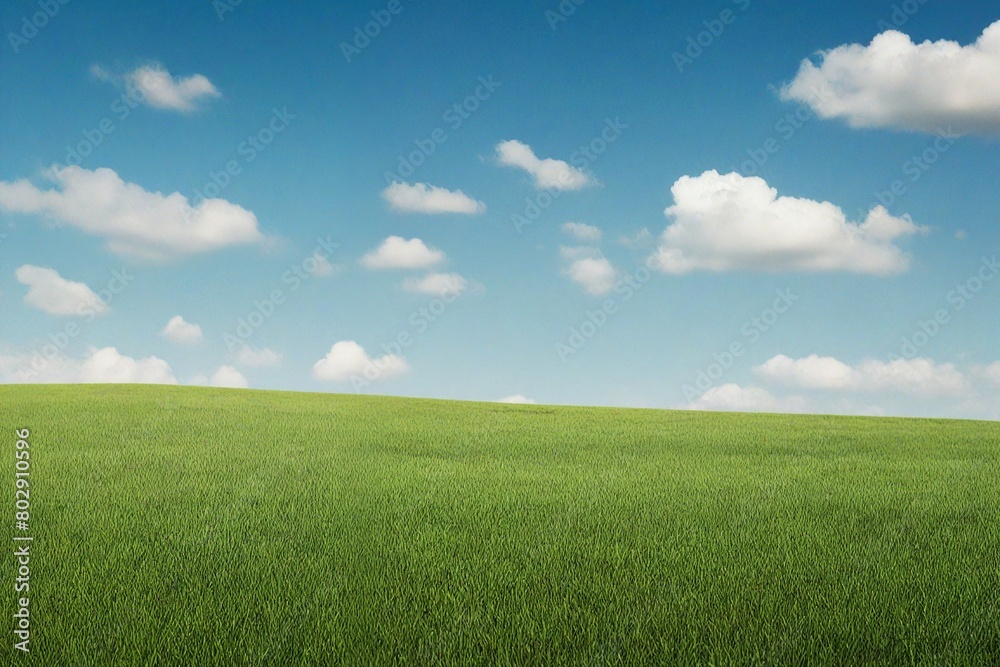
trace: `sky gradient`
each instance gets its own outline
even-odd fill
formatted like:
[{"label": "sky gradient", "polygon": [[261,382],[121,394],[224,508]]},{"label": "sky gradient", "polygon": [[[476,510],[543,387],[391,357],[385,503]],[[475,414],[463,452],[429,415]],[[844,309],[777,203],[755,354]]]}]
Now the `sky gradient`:
[{"label": "sky gradient", "polygon": [[0,382],[145,381],[539,403],[897,415],[1000,419],[1000,283],[997,277],[1000,108],[1000,24],[995,2],[758,3],[747,0],[688,3],[517,2],[154,2],[8,2],[3,8],[0,168]]}]

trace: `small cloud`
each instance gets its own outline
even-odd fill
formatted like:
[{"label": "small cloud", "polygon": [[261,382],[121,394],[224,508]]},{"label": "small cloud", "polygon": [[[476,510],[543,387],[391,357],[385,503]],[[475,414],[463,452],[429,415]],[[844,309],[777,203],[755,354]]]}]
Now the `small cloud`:
[{"label": "small cloud", "polygon": [[572,280],[583,287],[586,292],[593,296],[601,296],[609,293],[614,287],[617,281],[618,272],[607,259],[602,257],[587,257],[575,260],[566,271],[566,275]]},{"label": "small cloud", "polygon": [[361,264],[370,269],[417,269],[428,268],[444,261],[445,253],[436,249],[432,249],[425,245],[423,241],[417,238],[407,240],[398,236],[390,236],[375,250],[362,257]]},{"label": "small cloud", "polygon": [[200,326],[186,322],[182,316],[178,315],[171,318],[159,335],[165,337],[174,342],[184,344],[195,344],[202,340],[202,331]]},{"label": "small cloud", "polygon": [[100,81],[118,83],[125,86],[141,102],[153,108],[182,112],[190,112],[196,110],[201,101],[221,97],[219,92],[205,75],[196,74],[185,77],[173,77],[162,64],[154,62],[137,68],[119,77],[101,65],[91,66],[91,74]]},{"label": "small cloud", "polygon": [[223,365],[209,378],[209,383],[212,387],[246,389],[250,386],[247,379],[237,370],[231,366]]},{"label": "small cloud", "polygon": [[403,283],[403,290],[437,296],[448,294],[462,294],[470,285],[469,281],[459,274],[455,273],[432,273],[420,278],[406,278]]},{"label": "small cloud", "polygon": [[67,316],[90,314],[104,315],[111,311],[109,306],[85,284],[66,280],[56,270],[30,265],[23,265],[14,272],[17,281],[30,288],[23,300],[28,304],[50,315]]},{"label": "small cloud", "polygon": [[580,190],[597,184],[596,180],[585,172],[572,166],[564,161],[552,159],[539,159],[528,145],[516,140],[500,142],[496,147],[499,164],[522,169],[533,177],[537,189],[568,191]]},{"label": "small cloud", "polygon": [[360,345],[354,341],[341,341],[333,345],[327,355],[313,365],[313,377],[319,380],[332,381],[349,381],[355,376],[371,382],[377,379],[387,379],[405,374],[409,369],[409,365],[401,356],[389,354],[376,358],[370,357]]},{"label": "small cloud", "polygon": [[581,223],[571,222],[567,222],[562,225],[562,231],[571,236],[579,242],[586,243],[599,243],[602,237],[602,232],[598,227]]},{"label": "small cloud", "polygon": [[452,191],[422,183],[412,185],[395,181],[382,191],[382,197],[394,211],[404,213],[437,214],[461,214],[472,215],[484,213],[487,209],[485,204],[466,195],[460,190]]},{"label": "small cloud", "polygon": [[730,383],[716,387],[710,389],[692,403],[682,407],[690,410],[724,412],[754,412],[795,413],[802,412],[804,407],[804,400],[800,397],[792,397],[785,399],[779,399],[766,390],[758,387],[743,387],[739,385]]},{"label": "small cloud", "polygon": [[535,400],[526,397],[520,394],[514,395],[499,399],[495,402],[509,404],[528,404],[532,405],[537,404]]}]

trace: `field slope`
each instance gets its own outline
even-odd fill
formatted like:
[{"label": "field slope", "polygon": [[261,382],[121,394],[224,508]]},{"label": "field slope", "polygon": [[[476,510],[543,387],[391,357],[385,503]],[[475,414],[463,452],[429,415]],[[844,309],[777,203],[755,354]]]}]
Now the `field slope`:
[{"label": "field slope", "polygon": [[[114,386],[1,386],[0,405],[7,464],[0,483],[9,493],[0,538],[12,544],[15,428],[31,429],[32,655],[14,655],[9,634],[3,664],[86,665],[528,664],[549,665],[714,664],[1000,664],[1000,424],[995,423],[543,407],[197,388]],[[14,610],[14,557],[8,555],[3,609]]]}]

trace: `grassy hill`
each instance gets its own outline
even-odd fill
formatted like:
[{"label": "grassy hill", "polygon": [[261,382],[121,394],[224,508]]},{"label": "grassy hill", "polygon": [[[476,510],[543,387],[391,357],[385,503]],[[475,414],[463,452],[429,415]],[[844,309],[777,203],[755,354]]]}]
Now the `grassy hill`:
[{"label": "grassy hill", "polygon": [[[1000,660],[1000,424],[957,421],[721,414],[465,403],[390,398],[143,386],[0,386],[0,415],[9,464],[0,474],[8,511],[0,535],[9,545],[13,534],[15,429],[31,429],[31,654],[4,664],[86,665],[527,664],[998,664]],[[5,609],[14,610],[14,558],[7,556]]]}]

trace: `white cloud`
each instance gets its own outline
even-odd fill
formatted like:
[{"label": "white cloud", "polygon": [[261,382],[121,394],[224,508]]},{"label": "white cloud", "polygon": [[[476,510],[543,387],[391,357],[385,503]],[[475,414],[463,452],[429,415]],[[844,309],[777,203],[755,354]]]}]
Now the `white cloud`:
[{"label": "white cloud", "polygon": [[562,231],[571,236],[577,241],[586,243],[587,242],[596,243],[600,241],[602,237],[602,232],[598,227],[581,223],[571,222],[567,222],[562,225]]},{"label": "white cloud", "polygon": [[418,269],[431,267],[442,262],[445,258],[445,253],[436,249],[432,249],[425,245],[423,241],[417,238],[407,240],[398,236],[390,236],[375,250],[365,255],[361,260],[362,265],[370,269]]},{"label": "white cloud", "polygon": [[888,362],[868,359],[852,367],[832,357],[821,357],[814,355],[796,360],[784,355],[779,355],[754,369],[754,373],[760,377],[780,384],[808,389],[866,393],[875,393],[884,391],[926,395],[961,394],[969,388],[967,377],[952,364],[937,364],[931,360],[920,358],[910,360],[902,359]]},{"label": "white cloud", "polygon": [[252,348],[247,345],[243,345],[239,350],[237,354],[237,358],[240,364],[249,367],[272,367],[278,365],[282,359],[282,355],[268,348]]},{"label": "white cloud", "polygon": [[572,280],[583,287],[587,293],[593,296],[600,296],[609,293],[615,286],[617,279],[617,271],[605,257],[585,257],[574,261],[565,272]]},{"label": "white cloud", "polygon": [[168,363],[161,359],[153,357],[137,360],[120,354],[116,348],[110,347],[94,351],[81,365],[80,381],[86,383],[131,383],[176,384],[177,382]]},{"label": "white cloud", "polygon": [[500,399],[495,402],[509,404],[525,404],[532,405],[537,404],[535,400],[526,397],[520,394],[509,396]]},{"label": "white cloud", "polygon": [[182,316],[178,315],[171,318],[159,335],[165,337],[174,342],[184,344],[195,344],[202,340],[202,331],[200,326],[186,322]]},{"label": "white cloud", "polygon": [[755,412],[794,413],[803,411],[804,401],[801,397],[778,398],[766,390],[758,387],[744,387],[731,383],[715,387],[710,389],[692,403],[683,407],[691,410],[729,412]]},{"label": "white cloud", "polygon": [[208,381],[212,387],[245,389],[249,387],[248,381],[239,371],[232,367],[223,365],[211,377]]},{"label": "white cloud", "polygon": [[[217,98],[221,95],[216,88],[204,75],[198,74],[185,77],[173,77],[165,67],[158,63],[152,63],[127,73],[123,77],[125,85],[134,93],[136,98],[151,107],[160,109],[184,112],[194,111],[202,100]],[[106,81],[112,81],[116,79],[107,69],[95,65],[91,70],[97,78]]]},{"label": "white cloud", "polygon": [[909,256],[893,243],[899,238],[929,231],[906,218],[893,218],[883,206],[874,207],[863,223],[850,222],[840,208],[830,203],[790,197],[782,197],[762,179],[733,173],[722,175],[713,170],[696,177],[684,176],[672,186],[675,203],[664,212],[673,221],[663,233],[655,257],[662,271],[672,274],[682,274],[697,270],[722,271],[745,270],[770,271],[843,271],[879,275],[903,272],[909,268]]},{"label": "white cloud", "polygon": [[15,277],[22,284],[28,286],[29,290],[24,298],[26,303],[48,314],[64,316],[89,314],[90,313],[102,315],[110,311],[109,306],[85,284],[66,280],[56,270],[30,265],[24,265],[15,270]]},{"label": "white cloud", "polygon": [[57,187],[44,191],[25,179],[13,182],[0,181],[0,209],[15,213],[43,215],[105,239],[107,248],[114,253],[152,260],[162,260],[244,244],[261,243],[264,239],[253,213],[222,199],[203,200],[195,207],[180,193],[165,194],[150,192],[135,184],[124,182],[112,169],[100,168],[93,171],[73,166],[61,168],[55,165],[44,174]]},{"label": "white cloud", "polygon": [[466,195],[460,190],[452,191],[422,183],[412,185],[395,181],[382,191],[382,197],[394,211],[405,213],[440,214],[480,214],[486,212],[486,205]]},{"label": "white cloud", "polygon": [[975,43],[965,46],[946,40],[914,44],[908,36],[898,31],[888,31],[875,37],[868,47],[858,44],[844,45],[822,53],[818,65],[809,60],[803,62],[794,80],[782,89],[782,99],[807,103],[823,118],[843,118],[853,127],[888,127],[936,133],[948,129],[961,133],[1000,133],[1000,20],[987,28]]},{"label": "white cloud", "polygon": [[496,147],[498,160],[501,165],[519,168],[525,171],[534,178],[536,188],[540,190],[548,189],[569,191],[582,189],[597,184],[596,180],[585,172],[572,166],[564,161],[552,159],[539,159],[528,145],[516,140],[500,142]]},{"label": "white cloud", "polygon": [[313,365],[313,377],[320,380],[337,381],[347,381],[356,376],[369,382],[379,379],[387,379],[405,374],[410,369],[404,358],[397,355],[389,354],[376,358],[370,357],[360,345],[354,341],[342,341],[334,344],[327,355]]},{"label": "white cloud", "polygon": [[458,273],[432,273],[420,278],[406,278],[403,283],[403,289],[407,291],[440,296],[446,294],[458,295],[469,287],[469,281]]},{"label": "white cloud", "polygon": [[114,346],[101,349],[90,348],[85,359],[76,360],[58,356],[47,358],[40,355],[0,355],[0,380],[12,383],[121,383],[178,384],[168,363],[154,356],[138,360],[121,354]]}]

